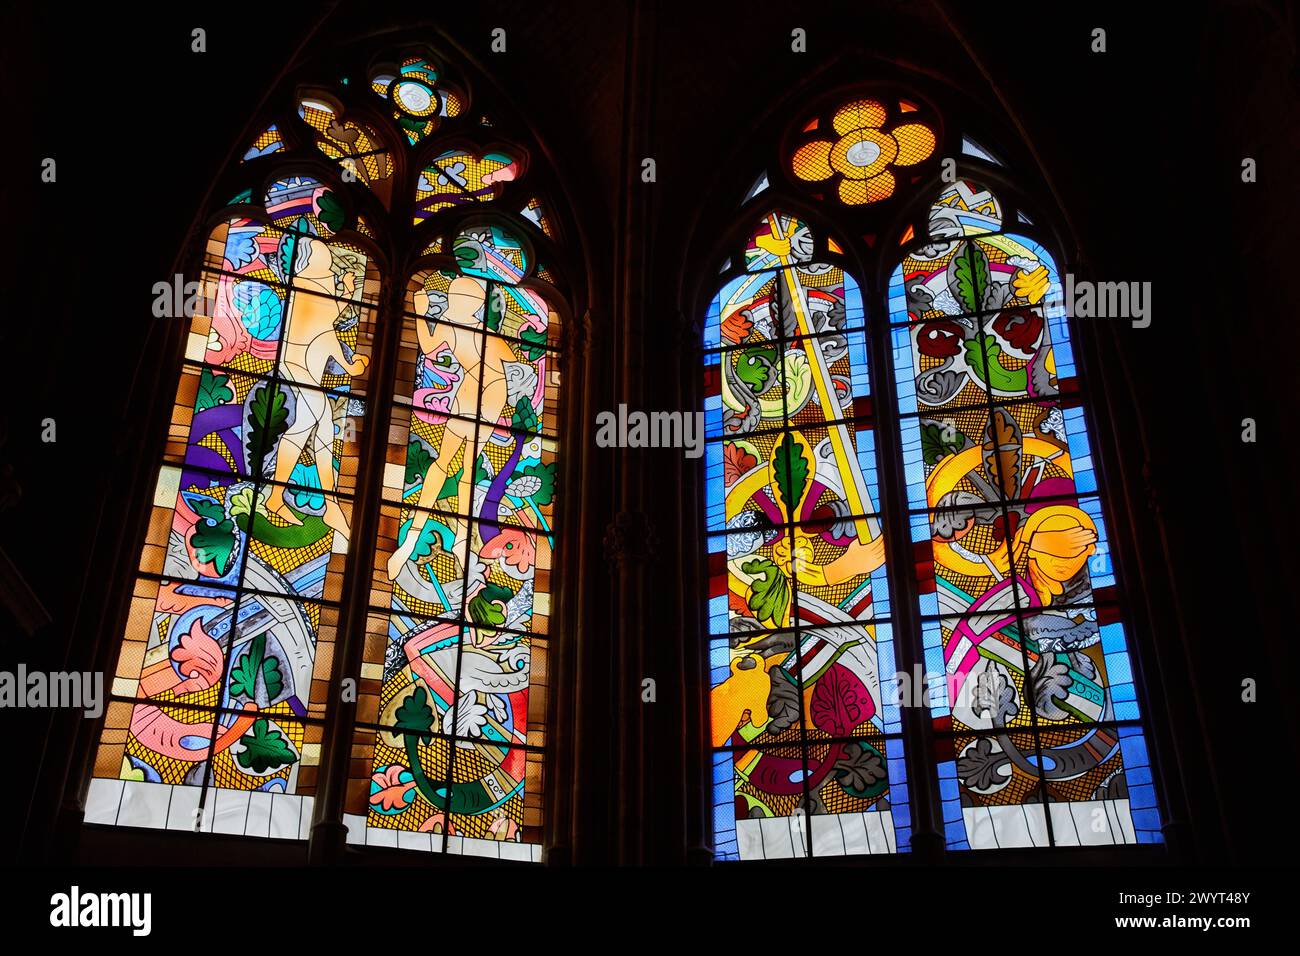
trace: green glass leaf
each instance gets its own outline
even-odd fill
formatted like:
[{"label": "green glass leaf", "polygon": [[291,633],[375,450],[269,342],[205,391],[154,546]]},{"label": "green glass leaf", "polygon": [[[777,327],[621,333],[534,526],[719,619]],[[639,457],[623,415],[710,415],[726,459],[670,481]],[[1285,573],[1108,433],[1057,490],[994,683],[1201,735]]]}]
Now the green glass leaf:
[{"label": "green glass leaf", "polygon": [[404,732],[419,735],[428,735],[434,723],[434,713],[428,702],[427,693],[423,687],[416,686],[395,712],[395,728]]},{"label": "green glass leaf", "polygon": [[317,201],[318,217],[322,223],[332,232],[338,232],[344,225],[346,218],[343,207],[337,196],[331,191],[327,190],[321,194]]},{"label": "green glass leaf", "polygon": [[233,389],[229,387],[229,376],[220,373],[216,373],[205,367],[201,373],[195,407],[197,412],[201,412],[213,407],[233,401],[235,395]]},{"label": "green glass leaf", "polygon": [[1009,370],[1003,367],[999,359],[1003,353],[1001,347],[990,333],[985,333],[977,339],[965,340],[964,347],[968,365],[979,381],[993,389],[1005,392],[1024,392],[1027,388],[1027,368]]},{"label": "green glass leaf", "polygon": [[770,346],[760,346],[744,350],[735,367],[736,375],[757,394],[761,394],[773,386],[777,378],[775,366],[777,361],[777,348]]},{"label": "green glass leaf", "polygon": [[239,739],[243,749],[235,755],[237,762],[243,767],[257,773],[262,773],[287,766],[297,761],[297,756],[284,736],[277,730],[271,727],[267,719],[261,718],[255,720],[249,732]]},{"label": "green glass leaf", "polygon": [[195,513],[212,522],[218,523],[224,519],[225,515],[222,505],[218,502],[205,496],[195,496],[186,498],[188,504]]},{"label": "green glass leaf", "polygon": [[777,486],[787,514],[794,516],[808,484],[810,466],[802,445],[796,442],[792,434],[787,432],[775,449],[773,463]]},{"label": "green glass leaf", "polygon": [[286,429],[288,416],[286,394],[279,386],[263,383],[253,389],[249,406],[250,430],[248,446],[252,453],[251,468],[260,474],[263,461],[268,453],[272,450]]},{"label": "green glass leaf", "polygon": [[405,472],[405,484],[409,486],[417,479],[427,474],[432,463],[433,459],[422,442],[413,438],[408,445]]},{"label": "green glass leaf", "polygon": [[255,698],[257,676],[260,670],[265,647],[265,635],[258,635],[250,642],[249,649],[231,669],[229,690],[232,696],[245,698],[251,700]]},{"label": "green glass leaf", "polygon": [[765,558],[757,558],[742,565],[742,570],[755,578],[750,587],[748,606],[760,622],[769,622],[776,626],[784,626],[791,601],[790,585],[785,573],[773,562]]},{"label": "green glass leaf", "polygon": [[268,700],[274,700],[279,697],[284,688],[282,676],[278,659],[272,656],[263,661],[261,673]]},{"label": "green glass leaf", "polygon": [[547,335],[546,330],[539,330],[527,327],[520,330],[520,339],[527,343],[523,350],[525,356],[531,361],[535,361],[546,353]]},{"label": "green glass leaf", "polygon": [[214,523],[205,516],[205,520],[196,523],[189,540],[199,561],[212,564],[219,576],[224,576],[229,570],[236,542],[233,522],[228,519],[223,519]]},{"label": "green glass leaf", "polygon": [[501,605],[508,601],[514,594],[509,589],[489,583],[470,600],[468,608],[470,617],[478,625],[496,627],[505,622],[505,613]]},{"label": "green glass leaf", "polygon": [[536,463],[523,468],[520,474],[537,478],[541,481],[541,488],[530,496],[532,502],[540,506],[544,506],[552,502],[556,485],[556,462],[546,464]]},{"label": "green glass leaf", "polygon": [[955,296],[966,311],[974,313],[982,310],[986,293],[990,286],[990,274],[987,256],[976,242],[967,241],[954,261]]},{"label": "green glass leaf", "polygon": [[533,433],[537,431],[537,418],[530,398],[526,395],[521,397],[516,405],[512,423],[513,427],[524,432]]},{"label": "green glass leaf", "polygon": [[273,701],[283,692],[284,684],[278,659],[273,656],[266,657],[266,634],[259,634],[250,641],[248,650],[231,670],[230,692],[232,696],[255,700],[258,679],[260,678],[268,701]]},{"label": "green glass leaf", "polygon": [[954,428],[932,422],[921,425],[921,442],[923,459],[927,465],[935,465],[943,458],[964,448],[966,443],[966,436]]}]

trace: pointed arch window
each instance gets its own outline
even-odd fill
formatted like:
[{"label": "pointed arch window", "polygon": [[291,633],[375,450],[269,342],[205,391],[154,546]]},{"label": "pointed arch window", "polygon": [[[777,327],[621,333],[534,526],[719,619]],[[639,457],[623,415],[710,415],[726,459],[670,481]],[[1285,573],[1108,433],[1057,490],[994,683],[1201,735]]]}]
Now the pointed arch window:
[{"label": "pointed arch window", "polygon": [[[792,215],[768,213],[745,247],[743,269],[725,284],[710,311],[706,341],[706,413],[709,543],[713,571],[710,611],[714,769],[720,797],[716,822],[720,854],[746,855],[767,842],[780,846],[806,841],[805,812],[813,806],[851,828],[878,852],[892,852],[907,823],[891,811],[889,793],[905,790],[897,707],[882,696],[879,675],[894,672],[888,586],[885,578],[864,310],[858,283],[845,268],[835,243]],[[823,785],[830,774],[853,779],[834,792]]]},{"label": "pointed arch window", "polygon": [[921,808],[951,850],[1160,842],[1160,821],[1105,520],[1106,510],[1088,439],[1086,388],[1076,367],[1051,235],[1034,227],[1017,190],[988,187],[1014,178],[992,151],[944,124],[941,110],[920,96],[879,88],[800,116],[743,202],[739,236],[705,321],[704,395],[711,444],[706,459],[714,847],[723,860],[906,852]]},{"label": "pointed arch window", "polygon": [[[314,822],[344,823],[351,843],[528,860],[540,859],[557,470],[560,334],[566,287],[555,210],[545,199],[546,172],[531,170],[527,138],[424,50],[347,70],[337,84],[297,86],[296,110],[269,118],[225,179],[232,198],[209,218],[195,287],[186,288],[188,327],[180,376],[86,802],[86,823],[303,839]],[[326,820],[314,800],[327,785],[338,795]],[[160,316],[182,301],[182,290],[160,290]]]}]

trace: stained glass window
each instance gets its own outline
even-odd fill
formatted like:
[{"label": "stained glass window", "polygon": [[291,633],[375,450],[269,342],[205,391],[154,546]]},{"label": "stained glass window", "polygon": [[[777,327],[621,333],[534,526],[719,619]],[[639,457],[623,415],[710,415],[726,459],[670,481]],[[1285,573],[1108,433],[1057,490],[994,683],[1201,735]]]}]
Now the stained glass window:
[{"label": "stained glass window", "polygon": [[[706,508],[708,543],[714,846],[720,859],[745,859],[906,852],[916,802],[934,807],[950,850],[1158,842],[1160,822],[1085,418],[1086,393],[1075,368],[1057,265],[1041,240],[1003,229],[1007,211],[993,192],[967,176],[939,189],[919,222],[897,226],[898,208],[932,191],[934,163],[944,150],[974,169],[1005,166],[976,140],[945,129],[936,110],[919,100],[880,96],[837,102],[796,126],[784,157],[761,175],[743,200],[751,237],[728,261],[705,322]],[[883,517],[910,531],[915,568],[887,567]],[[782,195],[821,206],[829,225],[818,229],[781,209]],[[848,248],[892,280],[874,291],[854,279]],[[870,356],[892,367],[887,398],[871,391]],[[935,793],[909,785],[906,765],[929,761]],[[877,460],[878,428],[892,431],[902,460]],[[895,602],[908,602],[909,631],[895,631]],[[925,672],[896,673],[900,650]],[[902,262],[879,237],[896,227]],[[926,754],[905,753],[903,739],[928,741]],[[880,470],[899,476],[882,500]],[[924,715],[904,733],[904,707]],[[1016,208],[1015,221],[1030,229],[1031,218]]]},{"label": "stained glass window", "polygon": [[1130,661],[1084,414],[1087,394],[1075,367],[1056,262],[1039,241],[1003,229],[1003,208],[994,192],[974,181],[962,179],[942,189],[930,208],[929,237],[908,247],[889,285],[889,306],[912,533],[917,549],[924,650],[928,665],[947,676],[944,698],[933,705],[947,841],[954,848],[1154,842],[1161,836]]},{"label": "stained glass window", "polygon": [[371,844],[528,857],[539,840],[541,784],[556,470],[557,314],[537,287],[523,284],[532,258],[521,236],[495,226],[473,226],[453,236],[449,261],[414,273],[408,286],[397,383],[372,604],[363,674],[377,682],[378,693],[365,707],[366,746],[373,751],[369,789],[350,821]]},{"label": "stained glass window", "polygon": [[[230,207],[209,236],[163,460],[152,495],[153,506],[91,788],[92,819],[121,824],[298,837],[307,824],[319,753],[354,500],[358,445],[368,405],[365,395],[380,279],[367,249],[338,235],[346,216],[337,191],[311,177],[291,176],[273,181],[258,201]],[[242,805],[237,821],[226,811]]]},{"label": "stained glass window", "polygon": [[[184,312],[189,328],[173,411],[87,801],[87,823],[301,839],[307,837],[323,773],[346,780],[343,820],[352,843],[539,860],[556,495],[561,295],[554,268],[555,210],[526,178],[528,150],[494,125],[490,145],[474,145],[490,124],[430,56],[412,55],[373,68],[369,84],[303,90],[293,114],[264,125],[239,159],[249,183],[213,221],[196,286],[160,292],[159,317]],[[352,685],[357,708],[348,767],[322,765],[325,717],[340,698],[340,681]],[[354,660],[339,660],[341,622],[359,605],[369,614]],[[361,510],[373,515],[378,538],[355,540],[352,529]],[[374,428],[371,411],[381,393],[392,416]],[[379,248],[395,248],[406,273],[393,272]],[[388,312],[393,287],[405,289],[400,310]]]},{"label": "stained glass window", "polygon": [[775,210],[762,219],[744,251],[744,269],[726,282],[710,309],[706,331],[706,421],[710,568],[710,649],[715,838],[720,856],[739,858],[802,856],[812,844],[819,855],[895,851],[908,834],[897,705],[881,694],[880,674],[895,672],[881,530],[864,309],[858,284],[802,220]]}]

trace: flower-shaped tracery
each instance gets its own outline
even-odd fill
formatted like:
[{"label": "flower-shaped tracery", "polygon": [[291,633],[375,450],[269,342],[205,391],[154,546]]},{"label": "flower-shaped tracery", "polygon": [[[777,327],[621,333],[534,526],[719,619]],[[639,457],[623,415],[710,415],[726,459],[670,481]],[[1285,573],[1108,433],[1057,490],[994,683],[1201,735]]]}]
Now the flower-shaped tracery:
[{"label": "flower-shaped tracery", "polygon": [[839,199],[846,205],[866,205],[893,196],[896,180],[892,168],[915,165],[930,157],[935,150],[936,138],[930,127],[921,122],[904,122],[885,130],[888,112],[882,103],[867,98],[844,103],[834,114],[832,126],[837,138],[833,140],[813,140],[797,148],[791,158],[791,168],[796,178],[809,183],[836,179]]},{"label": "flower-shaped tracery", "polygon": [[437,67],[430,61],[422,57],[406,57],[398,69],[382,68],[371,77],[371,88],[395,107],[393,115],[412,145],[418,143],[435,130],[443,119],[460,115],[466,105],[462,95],[445,84]]}]

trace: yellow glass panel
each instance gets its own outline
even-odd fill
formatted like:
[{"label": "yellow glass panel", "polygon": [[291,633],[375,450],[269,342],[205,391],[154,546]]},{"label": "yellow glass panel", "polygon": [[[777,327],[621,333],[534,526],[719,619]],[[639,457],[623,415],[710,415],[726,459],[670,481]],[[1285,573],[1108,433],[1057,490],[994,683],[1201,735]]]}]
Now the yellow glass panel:
[{"label": "yellow glass panel", "polygon": [[793,155],[791,162],[793,172],[799,179],[809,182],[815,182],[824,180],[832,175],[833,171],[829,160],[832,144],[824,141],[813,141],[798,148]]},{"label": "yellow glass panel", "polygon": [[883,105],[873,100],[864,99],[846,103],[838,109],[833,118],[833,127],[838,134],[843,135],[856,129],[871,128],[878,128],[884,123],[887,114]]},{"label": "yellow glass panel", "polygon": [[895,163],[901,166],[913,165],[922,161],[932,154],[936,144],[935,135],[929,128],[921,124],[905,124],[892,131],[891,135],[897,143],[898,151]]}]

